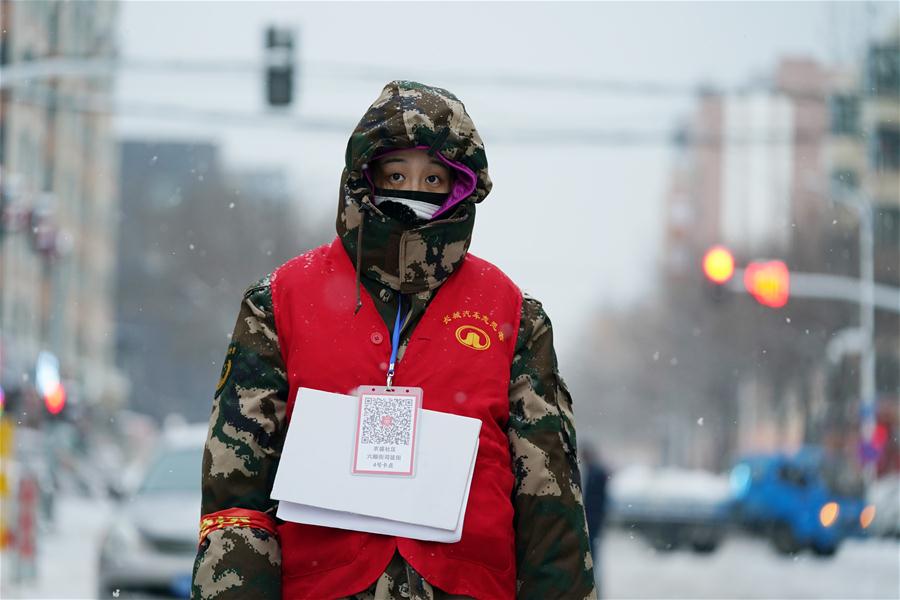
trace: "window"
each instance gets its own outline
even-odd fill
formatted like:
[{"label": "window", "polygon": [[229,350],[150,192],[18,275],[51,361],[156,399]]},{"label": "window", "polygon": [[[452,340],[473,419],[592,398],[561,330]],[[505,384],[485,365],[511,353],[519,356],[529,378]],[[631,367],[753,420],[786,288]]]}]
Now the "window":
[{"label": "window", "polygon": [[782,465],[779,469],[779,479],[788,484],[802,488],[808,486],[808,478],[806,473],[801,468],[791,465]]},{"label": "window", "polygon": [[874,165],[877,170],[882,170],[895,171],[900,170],[900,128],[888,126],[879,126],[876,131],[873,137]]},{"label": "window", "polygon": [[895,96],[900,93],[900,47],[895,43],[884,45],[870,45],[866,65],[866,92],[872,96]]},{"label": "window", "polygon": [[858,97],[849,95],[837,95],[831,97],[829,102],[830,106],[831,132],[837,135],[853,135],[859,133],[859,126],[860,106]]},{"label": "window", "polygon": [[861,471],[846,460],[835,456],[829,456],[824,459],[819,467],[819,471],[828,490],[837,495],[859,498],[865,494],[865,487]]},{"label": "window", "polygon": [[161,175],[152,179],[148,191],[149,205],[154,210],[163,213],[177,207],[182,203],[183,197],[182,188],[174,178],[165,175]]},{"label": "window", "polygon": [[874,224],[875,232],[874,234],[876,242],[880,244],[889,244],[895,246],[900,244],[900,208],[896,207],[884,207],[880,206],[875,208],[875,215]]},{"label": "window", "polygon": [[4,66],[11,62],[9,36],[4,35],[2,39],[0,39],[0,65]]},{"label": "window", "polygon": [[195,448],[171,449],[162,453],[148,471],[140,489],[140,493],[169,492],[189,492],[200,491],[200,471],[203,449],[201,445]]},{"label": "window", "polygon": [[896,394],[896,390],[900,388],[900,361],[897,356],[888,354],[879,354],[876,360],[876,379],[878,391],[886,396],[892,394]]},{"label": "window", "polygon": [[839,197],[844,193],[848,191],[852,191],[858,189],[859,185],[859,177],[856,171],[849,169],[838,169],[831,172],[831,185],[832,195]]}]

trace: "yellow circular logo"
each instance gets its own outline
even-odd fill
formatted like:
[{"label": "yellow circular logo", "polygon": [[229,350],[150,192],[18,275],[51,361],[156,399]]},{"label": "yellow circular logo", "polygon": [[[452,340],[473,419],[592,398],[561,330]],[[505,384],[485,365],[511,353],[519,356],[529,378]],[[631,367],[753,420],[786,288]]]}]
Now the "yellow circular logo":
[{"label": "yellow circular logo", "polygon": [[484,331],[477,327],[470,325],[463,325],[456,329],[455,335],[456,339],[464,346],[477,350],[485,350],[489,347],[491,342],[489,337]]},{"label": "yellow circular logo", "polygon": [[225,362],[224,362],[219,381],[216,388],[215,397],[218,397],[221,393],[226,383],[232,368],[232,358],[236,353],[236,348],[232,342],[227,350]]},{"label": "yellow circular logo", "polygon": [[228,358],[225,363],[221,374],[220,379],[217,385],[217,395],[221,392],[224,387],[230,373],[232,364],[232,359]]}]

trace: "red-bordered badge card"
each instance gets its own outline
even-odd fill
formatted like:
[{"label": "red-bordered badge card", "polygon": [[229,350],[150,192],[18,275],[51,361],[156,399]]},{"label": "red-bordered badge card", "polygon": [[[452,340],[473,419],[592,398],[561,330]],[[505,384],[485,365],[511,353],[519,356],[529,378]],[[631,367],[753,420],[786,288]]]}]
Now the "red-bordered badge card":
[{"label": "red-bordered badge card", "polygon": [[382,386],[361,386],[359,390],[359,405],[352,474],[379,474],[405,476],[413,476],[414,465],[418,419],[422,404],[423,392],[421,388],[398,386],[389,388]]}]

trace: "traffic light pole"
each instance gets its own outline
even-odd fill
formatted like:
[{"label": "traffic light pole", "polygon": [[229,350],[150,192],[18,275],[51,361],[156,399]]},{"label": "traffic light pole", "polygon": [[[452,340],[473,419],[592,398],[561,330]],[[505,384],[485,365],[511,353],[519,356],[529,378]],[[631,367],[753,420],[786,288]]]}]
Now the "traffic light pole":
[{"label": "traffic light pole", "polygon": [[[859,215],[860,265],[859,294],[860,326],[865,342],[861,356],[860,375],[860,431],[862,440],[867,446],[866,451],[871,451],[876,424],[877,401],[874,328],[875,314],[874,248],[872,203],[858,195],[844,197],[835,197],[837,202],[853,208]],[[872,459],[865,463],[864,474],[867,486],[875,480],[876,466]],[[894,304],[900,309],[900,300]]]},{"label": "traffic light pole", "polygon": [[[842,301],[859,304],[861,308],[861,317],[865,306],[871,306],[870,313],[879,310],[900,314],[900,288],[872,282],[870,291],[865,294],[872,300],[864,300],[861,288],[866,286],[863,280],[850,277],[790,271],[790,297]],[[744,284],[745,268],[735,268],[733,276],[727,284],[727,288],[734,293],[749,293]],[[861,319],[861,326],[865,325],[866,319]]]},{"label": "traffic light pole", "polygon": [[[859,194],[833,198],[837,202],[855,210],[859,216],[860,270],[859,279],[855,278],[812,273],[790,272],[789,293],[791,297],[798,297],[855,302],[859,307],[859,331],[861,339],[859,388],[860,406],[860,435],[866,453],[871,452],[877,421],[876,357],[874,333],[876,309],[900,314],[900,288],[876,283],[874,279],[874,245],[872,204]],[[727,285],[730,290],[739,293],[747,293],[745,278],[746,269],[735,269]],[[874,482],[877,466],[870,456],[866,456],[863,473],[867,486]]]}]

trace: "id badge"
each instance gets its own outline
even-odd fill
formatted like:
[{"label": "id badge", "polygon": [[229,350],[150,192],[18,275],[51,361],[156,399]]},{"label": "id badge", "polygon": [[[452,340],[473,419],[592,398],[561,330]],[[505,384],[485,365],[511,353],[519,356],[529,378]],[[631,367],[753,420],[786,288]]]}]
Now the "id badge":
[{"label": "id badge", "polygon": [[421,388],[397,386],[361,386],[359,390],[358,420],[352,469],[352,474],[377,474],[403,476],[412,476],[414,471],[417,425],[422,402],[423,392]]}]

